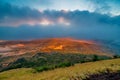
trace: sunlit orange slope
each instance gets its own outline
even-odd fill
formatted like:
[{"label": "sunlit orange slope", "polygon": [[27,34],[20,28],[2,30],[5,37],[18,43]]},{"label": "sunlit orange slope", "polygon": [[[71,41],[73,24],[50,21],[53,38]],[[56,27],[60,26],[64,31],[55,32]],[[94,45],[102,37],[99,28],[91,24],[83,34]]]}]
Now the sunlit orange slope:
[{"label": "sunlit orange slope", "polygon": [[26,53],[30,52],[35,53],[40,52],[51,53],[55,52],[66,53],[73,53],[88,54],[106,55],[106,54],[110,53],[109,49],[106,48],[100,44],[94,41],[80,40],[78,40],[70,38],[46,38],[48,39],[43,39],[28,41],[10,41],[2,43],[4,47],[6,46],[10,48],[11,50],[7,53],[10,53],[8,54],[7,55],[11,54],[10,55],[14,54],[17,55]]}]

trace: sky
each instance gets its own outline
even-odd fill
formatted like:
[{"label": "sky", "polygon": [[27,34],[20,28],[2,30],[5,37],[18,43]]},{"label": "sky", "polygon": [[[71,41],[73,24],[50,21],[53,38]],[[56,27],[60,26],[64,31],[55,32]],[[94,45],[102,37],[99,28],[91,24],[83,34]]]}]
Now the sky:
[{"label": "sky", "polygon": [[81,39],[89,39],[114,40],[120,40],[120,0],[0,0],[0,40],[22,40],[45,38],[64,37],[71,37]]}]

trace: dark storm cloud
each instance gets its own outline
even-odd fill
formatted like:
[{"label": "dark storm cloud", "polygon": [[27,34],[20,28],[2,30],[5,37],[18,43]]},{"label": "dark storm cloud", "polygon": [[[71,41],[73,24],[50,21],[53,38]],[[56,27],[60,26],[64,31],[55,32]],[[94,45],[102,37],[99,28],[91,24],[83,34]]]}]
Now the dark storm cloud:
[{"label": "dark storm cloud", "polygon": [[[53,10],[46,10],[42,12],[38,11],[39,10],[32,9],[28,7],[22,7],[14,6],[10,4],[0,4],[0,39],[30,39],[54,37],[72,37],[86,39],[109,39],[113,40],[114,39],[119,39],[120,41],[120,33],[119,35],[120,29],[120,16],[111,17],[107,15],[104,15],[96,13],[91,13],[87,11],[81,11],[77,10],[73,11],[67,11],[63,10],[59,11]],[[67,25],[68,23],[69,21],[69,25]],[[43,18],[43,22],[42,20]],[[62,26],[61,24],[62,22]]]},{"label": "dark storm cloud", "polygon": [[40,12],[34,9],[30,9],[29,7],[24,7],[12,6],[12,5],[7,3],[5,4],[0,3],[0,24],[7,25],[8,22],[8,25],[12,23],[13,24],[17,22],[19,22],[31,19],[36,19],[41,17],[40,13],[38,13]]},{"label": "dark storm cloud", "polygon": [[73,11],[66,11],[62,10],[60,11],[50,10],[46,10],[42,12],[38,11],[39,10],[32,9],[28,7],[23,7],[13,6],[9,4],[1,4],[0,7],[0,12],[1,10],[0,17],[0,25],[5,26],[19,26],[25,24],[31,24],[29,23],[35,24],[39,23],[41,19],[46,18],[44,19],[49,19],[49,20],[54,22],[60,17],[62,17],[66,19],[72,23],[72,25],[86,25],[88,24],[93,25],[98,24],[96,25],[100,24],[99,25],[103,24],[103,23],[107,25],[111,24],[110,26],[114,25],[118,25],[119,27],[120,23],[120,16],[111,17],[106,15],[102,15],[97,13],[90,13],[87,11],[81,11],[77,10]]}]

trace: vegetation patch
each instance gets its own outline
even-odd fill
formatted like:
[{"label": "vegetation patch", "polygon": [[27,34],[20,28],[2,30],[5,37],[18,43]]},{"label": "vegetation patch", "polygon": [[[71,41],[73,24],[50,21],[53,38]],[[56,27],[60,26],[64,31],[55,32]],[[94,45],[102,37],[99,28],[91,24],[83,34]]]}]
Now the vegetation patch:
[{"label": "vegetation patch", "polygon": [[35,72],[40,72],[50,70],[52,70],[56,68],[62,68],[67,67],[75,65],[69,62],[61,62],[61,63],[54,65],[49,65],[37,67],[33,68],[35,69]]},{"label": "vegetation patch", "polygon": [[[39,69],[43,71],[44,72],[39,71],[37,72],[33,72],[36,70],[32,68],[22,68],[14,69],[7,71],[1,72],[0,75],[0,80],[17,80],[15,79],[22,80],[48,80],[48,79],[53,80],[85,80],[85,78],[89,80],[91,76],[97,75],[101,75],[100,76],[104,74],[106,74],[108,77],[108,73],[113,74],[113,76],[118,74],[120,69],[120,59],[113,59],[109,60],[105,60],[93,62],[89,62],[81,64],[75,64],[75,65],[70,67],[60,68],[54,70],[46,71],[42,70],[42,69],[46,69],[46,67],[45,67],[41,69]],[[106,79],[110,80],[109,78]],[[91,78],[91,79],[95,80],[92,78]],[[100,79],[103,80],[105,79]],[[118,79],[113,79],[116,80]],[[38,67],[40,67],[39,65]]]},{"label": "vegetation patch", "polygon": [[39,72],[53,69],[62,67],[66,67],[71,66],[77,63],[79,63],[92,62],[102,60],[111,59],[111,57],[106,56],[90,55],[76,54],[72,54],[68,53],[70,54],[53,53],[49,54],[45,53],[38,53],[33,56],[31,57],[21,57],[14,61],[8,64],[9,65],[0,70],[3,71],[12,69],[21,68],[32,68]]}]

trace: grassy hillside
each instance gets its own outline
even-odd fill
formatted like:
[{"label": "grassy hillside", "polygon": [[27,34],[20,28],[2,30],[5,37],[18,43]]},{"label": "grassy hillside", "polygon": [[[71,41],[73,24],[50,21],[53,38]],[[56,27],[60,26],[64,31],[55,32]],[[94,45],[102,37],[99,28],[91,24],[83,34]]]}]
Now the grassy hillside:
[{"label": "grassy hillside", "polygon": [[120,59],[113,59],[111,60],[106,60],[94,62],[90,62],[81,64],[77,64],[73,66],[66,68],[61,68],[53,70],[41,72],[39,73],[34,73],[34,69],[28,68],[17,69],[6,71],[0,73],[0,80],[17,80],[15,79],[20,80],[70,80],[70,78],[82,77],[82,78],[86,77],[86,74],[89,74],[98,73],[102,71],[105,71],[107,69],[114,70],[112,71],[120,70]]}]

